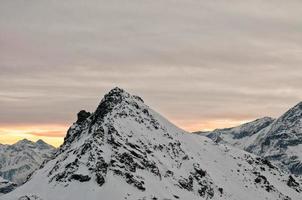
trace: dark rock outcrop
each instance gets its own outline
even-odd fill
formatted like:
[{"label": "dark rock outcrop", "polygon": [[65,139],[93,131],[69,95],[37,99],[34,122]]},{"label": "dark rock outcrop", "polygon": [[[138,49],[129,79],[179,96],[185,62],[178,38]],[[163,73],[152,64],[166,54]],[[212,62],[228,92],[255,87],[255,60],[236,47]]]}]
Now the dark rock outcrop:
[{"label": "dark rock outcrop", "polygon": [[91,114],[91,113],[84,110],[81,110],[77,115],[77,119],[76,123],[81,123],[87,119]]}]

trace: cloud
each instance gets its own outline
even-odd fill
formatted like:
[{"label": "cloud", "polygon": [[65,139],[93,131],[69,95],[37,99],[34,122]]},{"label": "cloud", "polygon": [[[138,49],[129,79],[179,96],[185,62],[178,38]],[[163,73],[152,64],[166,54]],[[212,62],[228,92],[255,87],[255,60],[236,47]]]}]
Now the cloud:
[{"label": "cloud", "polygon": [[0,124],[46,124],[51,123],[70,124],[75,121],[76,113],[83,108],[93,111],[105,92],[115,86],[119,86],[143,97],[146,102],[173,121],[179,123],[184,127],[191,127],[198,121],[219,121],[225,119],[239,121],[270,115],[276,117],[302,99],[302,92],[300,87],[302,83],[302,27],[301,1],[286,2],[282,1],[205,1],[191,0],[185,1],[177,0],[155,1],[145,0],[123,1],[78,1],[42,1],[30,0],[25,2],[4,0],[0,4],[0,107],[1,111]]},{"label": "cloud", "polygon": [[50,124],[22,125],[2,125],[1,123],[0,130],[0,143],[3,144],[12,144],[20,140],[25,138],[30,140],[35,141],[39,139],[42,139],[50,144],[51,144],[58,147],[63,142],[63,138],[66,134],[66,126],[54,124]]},{"label": "cloud", "polygon": [[65,137],[66,133],[67,132],[57,131],[46,131],[44,132],[29,132],[25,133],[28,134],[36,136],[40,136],[55,137]]}]

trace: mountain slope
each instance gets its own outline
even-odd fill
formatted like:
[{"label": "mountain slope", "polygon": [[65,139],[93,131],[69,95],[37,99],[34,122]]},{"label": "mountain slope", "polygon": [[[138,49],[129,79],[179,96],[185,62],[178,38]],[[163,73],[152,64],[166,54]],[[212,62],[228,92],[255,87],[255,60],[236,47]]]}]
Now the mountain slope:
[{"label": "mountain slope", "polygon": [[[272,161],[284,169],[289,171],[294,174],[302,175],[302,105],[302,101],[276,120],[269,118],[264,118],[233,128],[216,130],[206,133],[207,136],[216,142],[221,143],[227,143],[268,159]],[[245,137],[237,137],[242,135]]]},{"label": "mountain slope", "polygon": [[4,200],[27,199],[60,200],[69,199],[78,200],[87,199],[91,200],[104,199],[118,200],[125,199],[133,200],[140,199],[223,199],[227,200],[256,199],[281,200],[290,199],[297,200],[302,198],[301,180],[283,173],[267,161],[256,157],[241,150],[223,145],[217,145],[208,138],[187,133],[175,126],[144,104],[141,98],[131,95],[119,88],[115,88],[108,93],[101,102],[95,112],[91,114],[84,111],[78,114],[78,120],[70,127],[65,138],[64,143],[56,154],[56,158],[46,163],[43,168],[37,171],[28,182],[2,198]]},{"label": "mountain slope", "polygon": [[16,184],[4,179],[1,176],[0,179],[0,196],[4,194],[8,193],[15,189],[17,186]]},{"label": "mountain slope", "polygon": [[25,182],[28,176],[41,166],[41,164],[46,160],[50,159],[55,152],[55,148],[47,144],[43,140],[38,140],[36,143],[28,140],[24,139],[12,145],[0,145],[0,176],[19,185]]},{"label": "mountain slope", "polygon": [[251,141],[258,136],[259,131],[265,128],[275,121],[272,118],[268,117],[263,117],[265,118],[258,119],[254,121],[243,124],[237,127],[221,129],[217,129],[211,132],[195,132],[195,133],[203,135],[205,135],[210,138],[214,141],[218,143],[225,143],[230,144],[236,147],[243,149],[250,144]]},{"label": "mountain slope", "polygon": [[270,126],[263,130],[261,132],[257,138],[248,146],[245,148],[250,152],[260,155],[278,163],[281,166],[289,169],[291,173],[298,174],[302,175],[302,102],[292,108],[280,117],[273,122]]}]

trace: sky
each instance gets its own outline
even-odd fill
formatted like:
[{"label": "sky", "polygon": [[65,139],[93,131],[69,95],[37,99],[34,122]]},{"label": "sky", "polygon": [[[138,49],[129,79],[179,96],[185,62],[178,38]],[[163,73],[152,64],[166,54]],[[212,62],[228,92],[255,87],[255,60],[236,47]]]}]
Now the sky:
[{"label": "sky", "polygon": [[117,86],[142,97],[148,105],[182,128],[189,131],[206,130],[234,126],[264,116],[277,117],[302,100],[302,1],[298,0],[285,1],[281,0],[165,0],[160,1],[148,0],[46,0],[0,0],[0,143],[13,143],[22,138],[36,140],[40,138],[56,146],[61,144],[68,128],[76,119],[77,112],[82,109],[93,111],[106,92]]}]

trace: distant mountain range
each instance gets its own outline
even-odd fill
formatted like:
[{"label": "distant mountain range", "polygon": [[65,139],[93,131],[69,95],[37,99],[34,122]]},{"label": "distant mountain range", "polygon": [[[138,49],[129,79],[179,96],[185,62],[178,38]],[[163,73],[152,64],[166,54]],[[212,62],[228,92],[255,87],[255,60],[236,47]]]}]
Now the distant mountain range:
[{"label": "distant mountain range", "polygon": [[[301,179],[279,169],[267,160],[226,144],[218,144],[206,137],[188,133],[175,126],[159,114],[147,106],[141,98],[130,94],[119,88],[114,88],[104,97],[93,114],[82,110],[78,115],[78,119],[69,129],[62,145],[56,153],[55,158],[45,163],[42,168],[36,171],[26,183],[9,193],[1,197],[2,200],[81,200],[85,199],[94,200],[102,199],[107,200],[161,200],[165,199],[200,200],[210,199],[221,200],[302,200],[302,194]],[[253,133],[245,133],[237,137],[247,137]],[[270,119],[266,119],[267,127],[271,124]],[[255,127],[254,131],[258,132]]]},{"label": "distant mountain range", "polygon": [[48,144],[41,140],[34,142],[25,139],[11,145],[4,145],[0,144],[0,177],[1,177],[17,185],[20,185],[26,182],[28,176],[38,169],[44,161],[52,158],[56,150],[54,147]]},{"label": "distant mountain range", "polygon": [[292,173],[298,175],[302,175],[302,101],[277,119],[274,119],[267,117],[250,122],[237,127],[224,129],[218,129],[211,132],[201,132],[200,135],[205,135],[218,143],[222,143],[229,144],[260,156],[273,162],[283,169],[287,170]]}]

